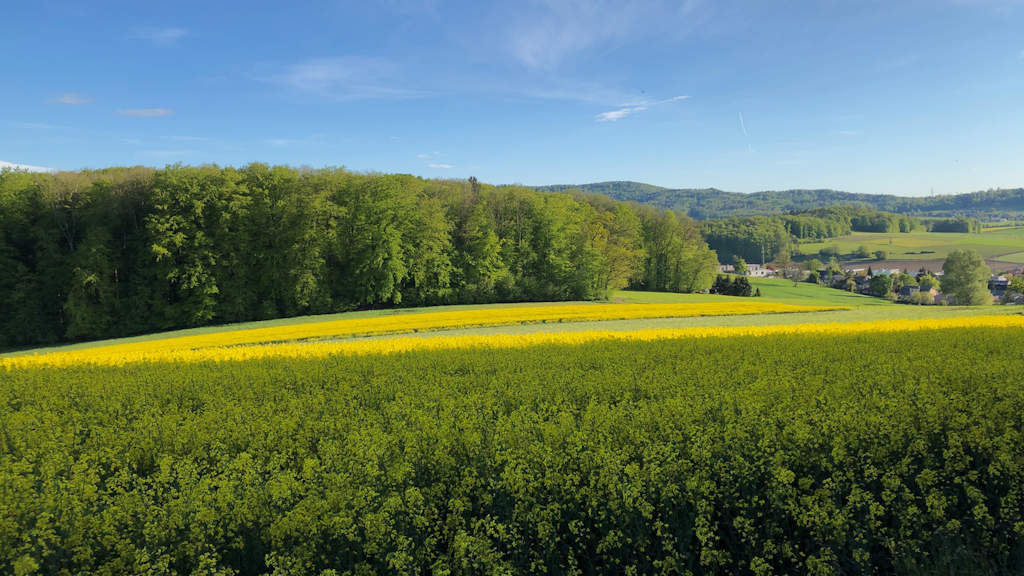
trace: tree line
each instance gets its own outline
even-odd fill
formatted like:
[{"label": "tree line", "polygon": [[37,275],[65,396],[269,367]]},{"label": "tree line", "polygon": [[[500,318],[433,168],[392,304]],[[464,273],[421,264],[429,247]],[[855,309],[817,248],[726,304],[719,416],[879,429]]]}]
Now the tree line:
[{"label": "tree line", "polygon": [[702,238],[699,225],[685,215],[648,206],[620,203],[599,195],[542,193],[523,187],[495,187],[471,180],[429,180],[401,174],[357,173],[343,169],[301,169],[255,163],[240,168],[172,165],[160,170],[134,166],[39,175],[3,169],[0,180],[0,348],[113,337],[196,326],[336,312],[370,307],[525,301],[591,300],[622,288],[685,292],[709,288],[719,260]]},{"label": "tree line", "polygon": [[803,241],[811,242],[849,235],[855,232],[895,233],[909,233],[914,231],[980,233],[983,227],[980,220],[963,217],[952,219],[924,219],[852,205],[793,211],[777,216],[732,217],[701,221],[702,233],[712,248],[726,260],[730,258],[762,263],[770,262],[783,253],[799,254],[798,244]]},{"label": "tree line", "polygon": [[617,181],[582,185],[562,185],[539,187],[541,191],[557,192],[572,188],[605,194],[617,200],[641,202],[684,212],[699,220],[734,216],[779,215],[789,212],[809,210],[832,206],[854,205],[880,211],[909,215],[925,215],[936,212],[966,211],[973,212],[1024,212],[1024,188],[1006,189],[993,189],[964,194],[917,197],[843,192],[829,189],[770,191],[747,193],[727,192],[715,189],[671,189],[627,181]]}]

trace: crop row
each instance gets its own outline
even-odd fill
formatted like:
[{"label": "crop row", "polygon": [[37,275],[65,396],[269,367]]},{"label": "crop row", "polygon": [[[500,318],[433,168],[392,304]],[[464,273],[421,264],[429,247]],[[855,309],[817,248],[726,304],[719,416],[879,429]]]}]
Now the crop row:
[{"label": "crop row", "polygon": [[[113,366],[144,362],[174,363],[216,361],[246,361],[267,358],[316,359],[334,355],[390,354],[413,351],[436,351],[468,349],[521,348],[544,345],[580,345],[597,341],[650,341],[666,339],[732,337],[740,336],[769,337],[786,334],[827,335],[833,336],[872,333],[900,334],[939,329],[961,329],[987,327],[1010,329],[1024,328],[1024,315],[1004,315],[915,320],[903,320],[845,323],[810,323],[786,325],[629,330],[588,330],[548,333],[473,335],[467,336],[401,337],[333,342],[288,343],[269,345],[218,346],[205,337],[175,339],[182,341],[175,346],[161,345],[164,341],[155,342],[156,346],[148,347],[144,343],[106,347],[70,352],[0,358],[0,366],[9,370],[34,367],[65,367],[86,364]],[[207,348],[189,347],[182,344],[201,340],[209,343]]]},{"label": "crop row", "polygon": [[590,304],[514,307],[393,315],[296,324],[265,328],[228,331],[199,335],[104,346],[80,352],[45,354],[51,360],[59,358],[66,362],[76,362],[84,359],[144,356],[197,349],[320,339],[335,339],[426,331],[557,322],[570,322],[689,317],[817,312],[848,309],[843,307],[804,306],[767,302],[742,301],[652,305],[644,304]]},{"label": "crop row", "polygon": [[1012,573],[1024,558],[1024,325],[994,318],[963,325],[935,323],[917,332],[839,329],[761,331],[761,336],[656,339],[604,338],[517,348],[422,350],[386,355],[262,356],[243,362],[146,363],[117,366],[42,367],[0,371],[0,573],[97,574],[526,574],[852,574],[924,572],[944,563],[949,573]]}]

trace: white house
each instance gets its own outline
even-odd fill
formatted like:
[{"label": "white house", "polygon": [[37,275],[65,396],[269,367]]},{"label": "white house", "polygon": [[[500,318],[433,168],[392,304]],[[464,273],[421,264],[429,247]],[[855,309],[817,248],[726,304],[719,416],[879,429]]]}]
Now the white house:
[{"label": "white house", "polygon": [[769,277],[774,273],[766,267],[756,264],[747,264],[747,271],[746,275],[752,277]]}]

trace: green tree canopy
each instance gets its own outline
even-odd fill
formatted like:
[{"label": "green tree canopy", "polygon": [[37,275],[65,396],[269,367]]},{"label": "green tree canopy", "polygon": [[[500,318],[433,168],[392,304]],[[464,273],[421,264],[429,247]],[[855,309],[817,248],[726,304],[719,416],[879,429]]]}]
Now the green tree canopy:
[{"label": "green tree canopy", "polygon": [[893,278],[888,274],[880,274],[872,277],[869,284],[869,287],[872,293],[880,297],[884,297],[892,291],[893,287]]},{"label": "green tree canopy", "polygon": [[943,272],[942,285],[944,293],[956,295],[956,305],[970,306],[988,305],[992,303],[991,294],[988,290],[987,284],[991,276],[991,271],[980,254],[973,250],[965,250],[957,249],[950,253],[943,264]]},{"label": "green tree canopy", "polygon": [[744,275],[748,272],[748,268],[746,262],[743,258],[737,257],[734,260],[734,270],[736,274],[740,275]]}]

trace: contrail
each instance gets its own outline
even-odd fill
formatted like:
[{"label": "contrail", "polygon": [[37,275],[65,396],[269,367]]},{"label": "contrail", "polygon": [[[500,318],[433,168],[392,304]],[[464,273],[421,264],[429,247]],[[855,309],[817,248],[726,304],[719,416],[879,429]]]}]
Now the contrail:
[{"label": "contrail", "polygon": [[739,112],[739,116],[741,124],[741,128],[743,129],[744,135],[748,137],[745,128],[742,115],[742,112]]}]

